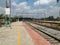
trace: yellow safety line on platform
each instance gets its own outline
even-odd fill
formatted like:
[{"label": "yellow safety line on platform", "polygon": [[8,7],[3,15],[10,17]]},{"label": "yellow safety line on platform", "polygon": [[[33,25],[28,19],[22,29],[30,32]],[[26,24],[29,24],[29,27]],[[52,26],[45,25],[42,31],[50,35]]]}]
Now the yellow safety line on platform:
[{"label": "yellow safety line on platform", "polygon": [[20,45],[20,29],[18,29],[18,45]]}]

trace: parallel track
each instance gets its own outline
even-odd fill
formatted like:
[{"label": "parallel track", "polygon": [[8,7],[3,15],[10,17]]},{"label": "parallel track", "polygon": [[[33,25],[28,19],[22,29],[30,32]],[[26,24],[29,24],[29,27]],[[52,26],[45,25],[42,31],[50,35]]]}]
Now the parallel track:
[{"label": "parallel track", "polygon": [[[42,25],[39,23],[44,23],[42,22],[31,22],[36,24],[39,25],[44,26],[48,28],[55,29],[59,31],[60,31],[60,28],[54,27],[52,27],[52,23],[53,24],[55,24],[60,25],[60,23],[56,23],[52,22],[54,23],[50,22],[49,22],[51,25],[51,26]],[[48,23],[48,22],[44,22],[46,23]]]},{"label": "parallel track", "polygon": [[43,37],[53,45],[60,45],[60,39],[57,38],[47,33],[36,27],[31,25],[32,24],[25,22],[33,29]]}]

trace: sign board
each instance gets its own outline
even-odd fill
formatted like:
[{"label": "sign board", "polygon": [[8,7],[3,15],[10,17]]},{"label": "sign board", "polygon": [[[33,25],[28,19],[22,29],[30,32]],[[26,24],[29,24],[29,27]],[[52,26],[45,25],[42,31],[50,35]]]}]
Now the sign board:
[{"label": "sign board", "polygon": [[10,8],[5,8],[5,14],[10,15]]}]

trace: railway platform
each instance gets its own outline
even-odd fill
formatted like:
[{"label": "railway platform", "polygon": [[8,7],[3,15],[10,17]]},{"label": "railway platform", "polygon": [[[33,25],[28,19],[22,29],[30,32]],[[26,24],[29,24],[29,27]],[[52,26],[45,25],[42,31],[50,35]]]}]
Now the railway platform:
[{"label": "railway platform", "polygon": [[4,26],[0,28],[0,45],[51,45],[48,41],[41,36],[27,25],[27,24],[22,21],[18,22],[15,22],[11,24],[11,29],[10,27],[6,27]]}]

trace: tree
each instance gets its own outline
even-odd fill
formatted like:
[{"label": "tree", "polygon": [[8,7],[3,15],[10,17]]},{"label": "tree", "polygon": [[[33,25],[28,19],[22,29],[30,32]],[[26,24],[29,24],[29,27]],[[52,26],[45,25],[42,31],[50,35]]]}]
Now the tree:
[{"label": "tree", "polygon": [[54,17],[53,16],[49,16],[48,19],[50,20],[54,20]]},{"label": "tree", "polygon": [[43,20],[52,20],[50,21],[55,20],[53,16],[48,16],[50,17],[42,18],[40,19]]},{"label": "tree", "polygon": [[60,17],[57,17],[56,20],[59,21],[60,21]]},{"label": "tree", "polygon": [[3,14],[0,14],[0,19],[4,18],[3,17]]}]

